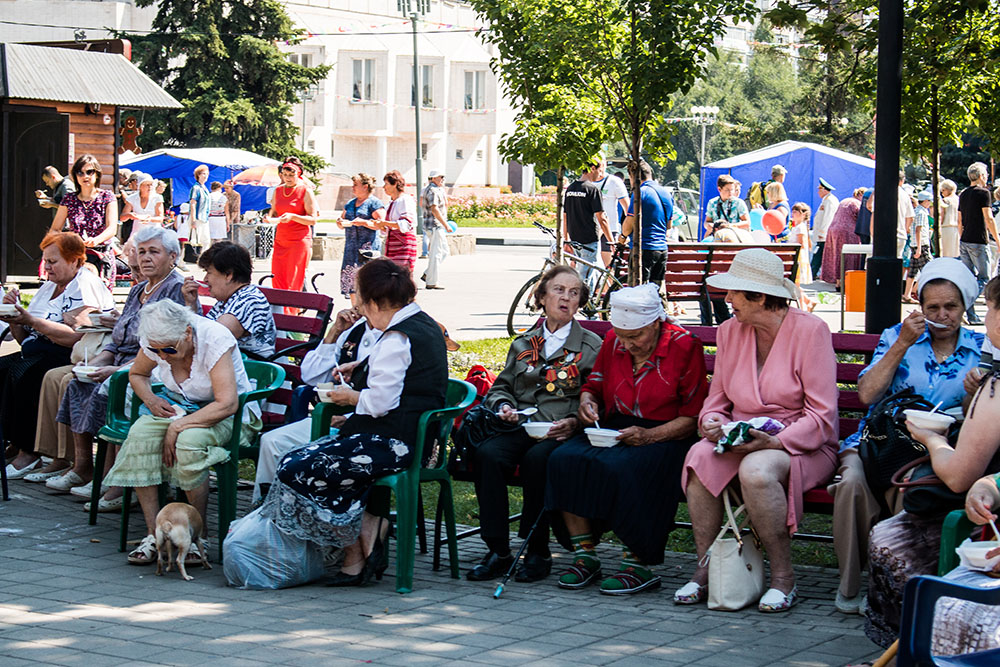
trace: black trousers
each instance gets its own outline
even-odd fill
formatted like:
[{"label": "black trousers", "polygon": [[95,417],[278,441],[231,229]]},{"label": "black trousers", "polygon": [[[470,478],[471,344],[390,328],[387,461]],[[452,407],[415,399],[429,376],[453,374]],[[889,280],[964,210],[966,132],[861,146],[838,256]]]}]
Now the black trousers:
[{"label": "black trousers", "polygon": [[699,303],[701,314],[701,324],[704,326],[713,326],[712,316],[714,311],[715,323],[717,325],[732,317],[724,298],[710,298],[704,293]]},{"label": "black trousers", "polygon": [[642,282],[650,282],[656,284],[658,288],[661,287],[664,279],[667,256],[667,251],[649,250],[642,250]]},{"label": "black trousers", "polygon": [[[528,436],[523,427],[511,432],[498,434],[483,442],[476,450],[475,464],[477,476],[475,487],[480,509],[481,537],[491,550],[503,554],[509,550],[509,530],[508,526],[509,506],[508,483],[513,477],[515,470],[519,470],[519,479],[523,487],[523,502],[519,536],[524,538],[543,509],[548,459],[551,453],[563,443],[555,440],[538,441]],[[547,516],[540,520],[529,544],[529,552],[548,556],[550,522]]]},{"label": "black trousers", "polygon": [[825,241],[818,241],[816,245],[816,249],[811,261],[811,271],[815,280],[818,280],[821,268],[825,243]]},{"label": "black trousers", "polygon": [[44,376],[50,369],[69,364],[71,348],[56,345],[46,340],[32,339],[18,352],[0,357],[0,422],[3,438],[23,452],[34,452],[39,397]]}]

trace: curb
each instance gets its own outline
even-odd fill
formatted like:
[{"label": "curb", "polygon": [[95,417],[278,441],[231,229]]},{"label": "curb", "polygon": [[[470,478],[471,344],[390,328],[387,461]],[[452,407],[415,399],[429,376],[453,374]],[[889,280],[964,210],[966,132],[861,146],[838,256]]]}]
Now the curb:
[{"label": "curb", "polygon": [[520,239],[502,238],[476,237],[476,245],[493,246],[511,246],[534,247],[549,247],[551,243],[543,239]]}]

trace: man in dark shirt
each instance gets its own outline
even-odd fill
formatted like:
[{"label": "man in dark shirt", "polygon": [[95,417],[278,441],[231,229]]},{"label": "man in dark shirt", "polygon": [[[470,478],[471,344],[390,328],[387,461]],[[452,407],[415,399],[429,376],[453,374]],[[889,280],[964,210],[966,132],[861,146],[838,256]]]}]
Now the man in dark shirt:
[{"label": "man in dark shirt", "polygon": [[[960,259],[967,268],[976,275],[981,293],[983,287],[990,278],[988,252],[989,235],[1000,244],[991,210],[992,195],[986,185],[988,169],[984,163],[976,162],[969,166],[967,173],[971,185],[959,195],[958,224],[960,239]],[[969,324],[982,324],[981,320],[975,312],[974,303],[967,309],[966,316]]]},{"label": "man in dark shirt", "polygon": [[[563,208],[563,237],[583,245],[584,249],[568,248],[570,252],[591,263],[596,263],[600,246],[599,242],[602,235],[610,243],[614,243],[603,208],[601,189],[587,177],[585,172],[581,178],[575,181],[566,189]],[[577,267],[583,281],[588,282],[592,271],[591,267],[584,265]],[[588,165],[587,172],[593,171],[593,165]]]},{"label": "man in dark shirt", "polygon": [[65,193],[75,192],[75,185],[73,181],[69,176],[63,177],[55,167],[51,166],[46,166],[43,170],[42,175],[42,179],[46,187],[52,190],[53,193],[51,197],[46,197],[44,192],[40,191],[35,191],[39,206],[52,210],[53,219]]}]

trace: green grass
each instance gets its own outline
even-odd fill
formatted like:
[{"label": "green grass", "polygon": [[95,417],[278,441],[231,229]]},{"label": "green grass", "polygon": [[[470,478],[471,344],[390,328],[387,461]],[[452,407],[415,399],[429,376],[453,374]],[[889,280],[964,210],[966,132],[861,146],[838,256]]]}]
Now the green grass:
[{"label": "green grass", "polygon": [[[459,219],[453,220],[459,228],[468,227],[493,227],[516,228],[532,229],[533,227],[530,221],[514,219],[491,217],[482,217],[480,218],[471,218]],[[543,219],[538,222],[552,228],[554,227],[554,220],[548,219]]]}]

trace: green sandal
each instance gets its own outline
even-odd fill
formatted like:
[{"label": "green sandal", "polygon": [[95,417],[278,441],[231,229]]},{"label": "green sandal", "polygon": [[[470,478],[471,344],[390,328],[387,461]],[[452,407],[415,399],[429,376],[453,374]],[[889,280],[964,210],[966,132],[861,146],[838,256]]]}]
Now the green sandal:
[{"label": "green sandal", "polygon": [[588,566],[587,559],[581,558],[577,558],[558,579],[558,587],[566,589],[580,589],[584,588],[595,581],[601,574],[600,561],[595,558],[588,559],[594,562],[592,566]]},{"label": "green sandal", "polygon": [[634,567],[630,566],[612,575],[601,582],[600,593],[607,595],[630,595],[644,591],[659,588],[661,584],[661,578],[647,571],[646,576]]}]

